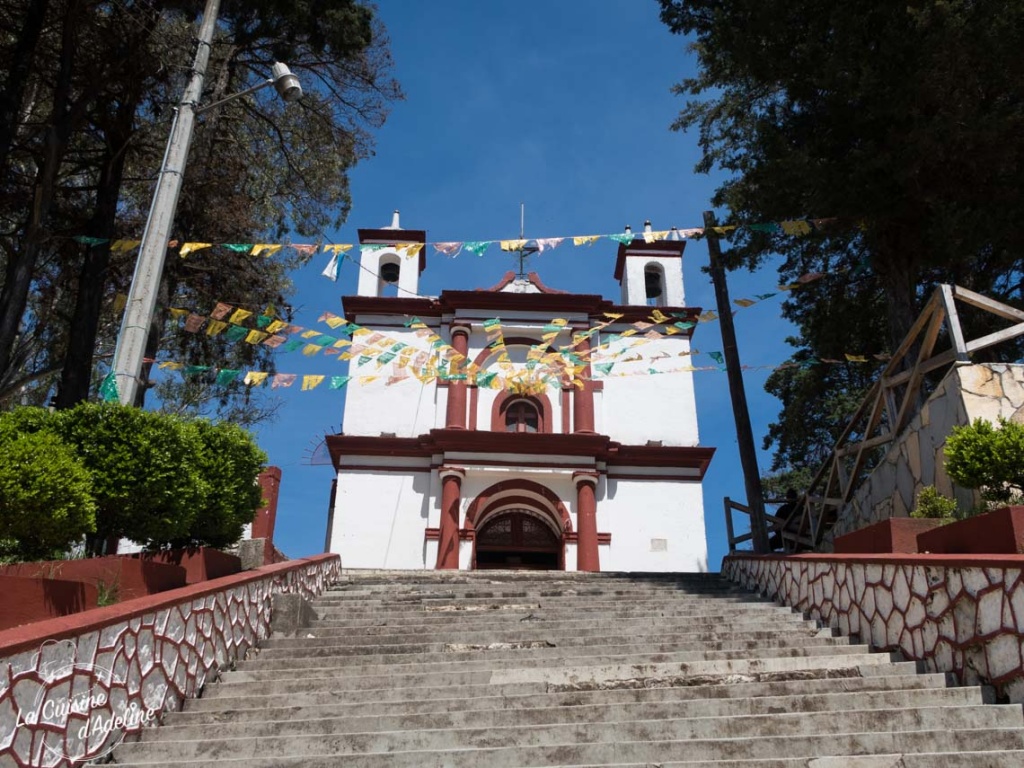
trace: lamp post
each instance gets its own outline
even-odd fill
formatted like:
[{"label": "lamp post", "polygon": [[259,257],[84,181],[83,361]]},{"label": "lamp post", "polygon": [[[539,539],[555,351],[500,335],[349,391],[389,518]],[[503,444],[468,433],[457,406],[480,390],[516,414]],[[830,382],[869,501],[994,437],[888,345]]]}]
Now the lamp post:
[{"label": "lamp post", "polygon": [[142,366],[165,261],[168,241],[175,215],[196,116],[213,107],[273,85],[285,101],[293,101],[301,97],[302,91],[297,79],[283,63],[273,64],[271,78],[248,89],[203,107],[198,104],[201,96],[221,0],[207,0],[199,33],[197,48],[191,75],[175,114],[143,235],[116,347],[112,369],[121,403],[127,405],[136,403]]}]

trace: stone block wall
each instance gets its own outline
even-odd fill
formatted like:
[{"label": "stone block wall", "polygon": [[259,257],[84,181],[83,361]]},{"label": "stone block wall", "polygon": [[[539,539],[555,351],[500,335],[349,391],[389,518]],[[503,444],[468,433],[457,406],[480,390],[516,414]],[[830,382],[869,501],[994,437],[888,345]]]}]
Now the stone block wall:
[{"label": "stone block wall", "polygon": [[821,550],[832,551],[834,538],[891,517],[907,517],[914,506],[918,492],[923,486],[933,485],[944,495],[955,498],[963,510],[976,505],[980,499],[977,493],[954,485],[946,474],[944,452],[945,443],[954,426],[965,425],[980,417],[995,423],[998,418],[1024,419],[1024,365],[1008,364],[957,365],[950,371],[887,453],[884,459],[856,491],[852,499],[840,512],[837,523],[825,536]]},{"label": "stone block wall", "polygon": [[269,635],[273,594],[295,593],[311,599],[340,576],[340,558],[330,554],[275,565],[102,608],[0,632],[0,768],[70,765],[104,756],[126,736],[156,721],[162,712],[176,710],[186,698],[196,697],[206,683]]},{"label": "stone block wall", "polygon": [[930,671],[952,672],[963,685],[991,684],[1006,701],[1024,703],[1024,599],[1024,556],[872,555],[806,555],[783,557],[750,555],[724,558],[722,576],[840,630],[841,635],[854,634],[878,649],[900,651],[907,659],[922,661]]}]

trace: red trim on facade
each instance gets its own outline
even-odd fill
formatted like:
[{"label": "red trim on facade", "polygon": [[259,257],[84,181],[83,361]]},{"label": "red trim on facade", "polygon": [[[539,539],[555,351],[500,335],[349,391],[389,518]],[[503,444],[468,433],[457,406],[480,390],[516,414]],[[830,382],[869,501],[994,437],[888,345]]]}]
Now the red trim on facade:
[{"label": "red trim on facade", "polygon": [[[538,483],[529,480],[516,478],[499,482],[482,491],[471,503],[466,513],[465,522],[465,529],[475,530],[477,520],[491,505],[491,499],[497,495],[506,493],[510,491],[526,491],[541,497],[552,505],[553,511],[560,518],[563,531],[572,531],[572,522],[568,512],[560,498],[548,488]],[[533,506],[537,504],[537,499],[529,499]],[[495,499],[496,503],[502,499]]]},{"label": "red trim on facade", "polygon": [[419,472],[428,473],[433,471],[437,467],[429,466],[405,466],[383,465],[355,464],[344,464],[339,469],[347,471],[373,471],[398,473]]},{"label": "red trim on facade", "polygon": [[[684,315],[678,319],[695,322],[703,310],[699,307],[655,307],[617,304],[594,295],[578,294],[525,294],[483,291],[446,291],[438,298],[347,296],[342,298],[345,317],[353,323],[358,315],[392,316],[397,315],[415,315],[421,318],[439,318],[445,313],[460,309],[494,311],[513,311],[561,314],[584,313],[594,322],[607,322],[604,312],[623,315],[607,328],[611,331],[616,326],[649,319],[653,310]],[[678,333],[679,338],[692,338],[694,328]]]},{"label": "red trim on facade", "polygon": [[562,419],[561,430],[563,434],[567,434],[571,432],[570,411],[570,393],[568,389],[563,388],[561,391],[561,413]]},{"label": "red trim on facade", "polygon": [[621,282],[623,276],[626,257],[635,256],[639,257],[655,255],[660,258],[682,257],[687,241],[656,241],[648,244],[642,237],[637,237],[629,244],[619,244],[617,254],[614,276],[617,281]]},{"label": "red trim on facade", "polygon": [[695,481],[699,478],[693,476],[677,475],[656,475],[636,473],[614,473],[609,471],[605,473],[608,480],[639,480],[643,481],[647,480],[662,481]]},{"label": "red trim on facade", "polygon": [[593,470],[593,464],[573,464],[557,461],[531,461],[476,459],[470,459],[458,458],[460,464],[468,466],[545,468],[569,470]]},{"label": "red trim on facade", "polygon": [[610,472],[616,464],[639,467],[672,467],[698,469],[698,475],[687,480],[698,481],[703,479],[716,449],[707,447],[637,446],[621,445],[600,434],[514,433],[484,431],[434,429],[429,433],[413,438],[329,435],[325,439],[335,469],[339,469],[340,457],[347,455],[425,457],[445,452],[522,454],[534,457],[550,455],[581,456],[608,462]]},{"label": "red trim on facade", "polygon": [[346,319],[351,322],[355,322],[357,315],[415,315],[422,318],[426,316],[439,317],[443,313],[435,300],[427,298],[393,297],[359,296],[353,295],[342,298],[343,309]]},{"label": "red trim on facade", "polygon": [[[465,381],[450,381],[446,409],[446,429],[466,429],[467,385]],[[452,362],[452,373],[461,373],[468,353],[468,342],[471,329],[467,324],[453,322],[449,326],[453,349],[463,358],[460,362]]]},{"label": "red trim on facade", "polygon": [[[604,533],[597,533],[597,540],[599,545],[611,545],[612,534],[609,532]],[[565,543],[578,544],[579,535],[578,532],[565,532]]]}]

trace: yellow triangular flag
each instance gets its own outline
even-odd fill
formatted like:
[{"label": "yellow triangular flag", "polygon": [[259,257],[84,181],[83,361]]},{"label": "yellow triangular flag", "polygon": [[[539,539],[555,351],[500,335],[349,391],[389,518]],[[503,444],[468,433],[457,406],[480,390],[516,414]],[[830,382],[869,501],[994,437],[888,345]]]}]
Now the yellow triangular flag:
[{"label": "yellow triangular flag", "polygon": [[646,243],[651,243],[657,241],[664,240],[668,236],[669,232],[668,230],[664,231],[656,231],[648,232],[646,231],[642,234]]},{"label": "yellow triangular flag", "polygon": [[270,335],[260,330],[252,330],[246,335],[245,341],[251,344],[259,344]]},{"label": "yellow triangular flag", "polygon": [[651,316],[651,320],[656,324],[664,323],[672,321],[670,317],[665,315],[657,309],[653,309]]},{"label": "yellow triangular flag", "polygon": [[315,355],[323,349],[323,347],[317,345],[311,344],[306,344],[302,350],[302,354],[307,357]]},{"label": "yellow triangular flag", "polygon": [[174,319],[179,319],[187,316],[191,313],[188,310],[179,308],[171,308],[169,311],[171,315]]},{"label": "yellow triangular flag", "polygon": [[211,320],[208,325],[206,333],[210,336],[215,336],[224,330],[229,325],[226,322],[217,320]]},{"label": "yellow triangular flag", "polygon": [[282,329],[287,327],[289,323],[279,320],[274,320],[265,329],[267,333],[272,334],[276,333]]},{"label": "yellow triangular flag", "polygon": [[142,241],[136,240],[115,240],[110,247],[111,252],[118,253],[126,252],[132,250],[140,245]]},{"label": "yellow triangular flag", "polygon": [[229,323],[238,325],[253,314],[251,311],[242,309],[236,309],[229,319]]},{"label": "yellow triangular flag", "polygon": [[523,239],[516,239],[514,240],[503,240],[499,242],[501,250],[506,251],[515,251],[525,246],[527,240]]},{"label": "yellow triangular flag", "polygon": [[244,378],[244,384],[251,386],[259,386],[266,380],[269,374],[266,372],[249,371]]},{"label": "yellow triangular flag", "polygon": [[733,303],[741,307],[745,308],[754,305],[756,302],[753,300],[745,298],[741,298],[739,299],[735,299]]},{"label": "yellow triangular flag", "polygon": [[306,391],[311,390],[318,386],[324,379],[325,375],[304,375],[302,382],[302,391]]},{"label": "yellow triangular flag", "polygon": [[601,237],[598,235],[592,235],[590,236],[577,236],[573,237],[573,242],[575,246],[590,245],[597,241]]},{"label": "yellow triangular flag", "polygon": [[332,253],[336,256],[340,253],[345,253],[353,248],[353,244],[330,244],[324,246],[323,251]]},{"label": "yellow triangular flag", "polygon": [[184,364],[179,362],[172,362],[168,361],[166,362],[162,362],[158,364],[158,368],[166,370],[180,370],[184,368]]},{"label": "yellow triangular flag", "polygon": [[845,357],[847,361],[854,362],[867,362],[867,357],[860,355],[854,355],[845,353]]},{"label": "yellow triangular flag", "polygon": [[282,249],[282,244],[270,244],[263,243],[259,244],[255,244],[250,254],[254,256],[263,255],[267,258]]},{"label": "yellow triangular flag", "polygon": [[180,257],[184,258],[189,254],[202,249],[212,247],[212,243],[185,242],[182,246],[179,253]]}]

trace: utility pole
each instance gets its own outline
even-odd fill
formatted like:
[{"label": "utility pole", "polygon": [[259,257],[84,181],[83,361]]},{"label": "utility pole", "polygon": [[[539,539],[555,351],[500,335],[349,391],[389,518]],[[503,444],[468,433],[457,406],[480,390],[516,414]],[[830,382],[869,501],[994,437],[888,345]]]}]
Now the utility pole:
[{"label": "utility pole", "polygon": [[173,224],[195,122],[198,104],[201,97],[221,0],[207,0],[201,24],[191,76],[175,115],[144,232],[114,356],[113,370],[121,404],[134,405],[137,399],[143,360],[163,271],[171,228]]},{"label": "utility pole", "polygon": [[751,510],[750,519],[754,552],[760,554],[769,553],[767,528],[761,484],[735,333],[733,319],[718,235],[714,230],[717,225],[713,211],[707,211],[703,213],[705,236],[708,244],[710,267],[714,287],[723,343],[723,351],[728,379],[748,506]]}]

